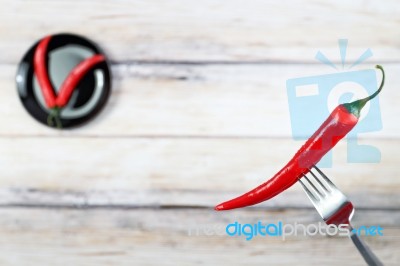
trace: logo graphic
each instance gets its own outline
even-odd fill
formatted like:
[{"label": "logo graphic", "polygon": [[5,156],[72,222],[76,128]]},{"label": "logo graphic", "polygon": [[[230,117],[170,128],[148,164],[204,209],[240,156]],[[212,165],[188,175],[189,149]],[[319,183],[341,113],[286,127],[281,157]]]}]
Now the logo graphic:
[{"label": "logo graphic", "polygon": [[342,236],[348,236],[351,234],[371,236],[383,236],[383,227],[379,226],[363,226],[350,230],[346,224],[335,225],[333,224],[327,225],[324,223],[319,222],[316,224],[310,224],[306,225],[296,222],[293,224],[287,224],[280,221],[276,223],[263,223],[261,220],[256,223],[247,223],[243,224],[236,221],[227,225],[225,231],[228,236],[243,236],[247,241],[251,240],[255,237],[282,237],[283,241],[288,236],[297,236],[301,234],[305,236],[313,236],[318,235],[329,236],[333,236],[337,235]]},{"label": "logo graphic", "polygon": [[104,106],[109,96],[111,83],[109,67],[103,54],[94,43],[80,36],[69,34],[58,34],[45,37],[37,42],[24,56],[19,66],[16,78],[18,93],[24,107],[37,121],[54,128],[64,128],[76,126],[94,117]]},{"label": "logo graphic", "polygon": [[[339,44],[342,72],[338,72],[330,74],[289,79],[286,83],[293,139],[298,140],[303,140],[309,138],[317,129],[329,115],[332,110],[339,104],[344,103],[363,98],[374,93],[377,88],[377,82],[375,70],[366,70],[352,71],[350,70],[372,56],[372,52],[369,48],[362,54],[356,62],[351,65],[344,71],[346,65],[345,61],[348,41],[344,39],[340,39]],[[376,163],[380,162],[381,156],[380,152],[376,147],[368,145],[361,145],[357,143],[357,138],[360,133],[364,133],[378,131],[382,129],[381,115],[378,96],[368,103],[361,114],[360,120],[358,124],[347,136],[347,162],[354,163]],[[338,71],[338,67],[320,52],[316,53],[316,59]],[[321,167],[332,167],[332,150],[323,157],[323,159],[317,164]]]},{"label": "logo graphic", "polygon": [[336,225],[332,224],[328,225],[324,222],[312,223],[307,225],[296,222],[292,224],[290,223],[285,223],[281,220],[273,222],[265,222],[260,220],[249,223],[243,223],[236,221],[226,224],[196,224],[188,228],[187,235],[191,237],[202,236],[226,236],[242,238],[249,241],[255,238],[280,237],[283,241],[289,237],[306,236],[314,236],[318,235],[323,236],[343,236],[347,237],[351,235],[378,237],[384,235],[384,228],[379,225],[373,225],[367,226],[363,225],[357,228],[349,228],[347,224]]}]

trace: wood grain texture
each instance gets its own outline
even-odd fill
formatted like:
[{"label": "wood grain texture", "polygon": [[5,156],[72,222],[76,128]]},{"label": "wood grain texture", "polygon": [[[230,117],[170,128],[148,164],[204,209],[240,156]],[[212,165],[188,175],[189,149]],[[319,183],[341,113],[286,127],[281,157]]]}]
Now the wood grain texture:
[{"label": "wood grain texture", "polygon": [[[122,0],[106,2],[93,1],[0,0],[0,246],[0,265],[145,265],[365,265],[349,239],[338,237],[290,237],[284,241],[277,238],[247,240],[225,236],[208,236],[200,230],[200,236],[188,235],[188,229],[222,227],[231,222],[253,223],[257,221],[316,224],[320,219],[298,184],[271,200],[251,208],[217,213],[211,209],[215,204],[240,194],[264,181],[283,166],[302,143],[292,139],[285,82],[291,78],[338,73],[314,59],[319,50],[335,63],[341,64],[337,40],[348,37],[347,63],[351,64],[369,47],[374,56],[354,70],[373,68],[376,63],[383,64],[387,73],[386,85],[380,99],[383,130],[360,135],[360,144],[376,146],[383,157],[379,164],[348,164],[346,142],[342,141],[334,150],[333,168],[324,170],[356,206],[354,225],[379,225],[384,227],[384,237],[363,237],[386,265],[399,265],[400,225],[399,137],[400,67],[399,3],[395,0],[380,2],[359,0],[351,1],[298,0],[294,1],[233,0],[228,3],[216,0],[206,0],[196,3],[191,0],[151,1]],[[98,117],[83,127],[59,132],[38,124],[25,111],[19,101],[15,86],[16,65],[30,46],[42,36],[60,32],[83,34],[100,44],[112,63],[113,91],[107,106]]]},{"label": "wood grain texture", "polygon": [[[1,119],[0,135],[9,136],[30,136],[34,135],[71,137],[75,136],[118,137],[148,136],[161,137],[166,136],[183,137],[187,136],[208,137],[287,137],[292,138],[286,83],[287,79],[308,76],[339,73],[326,67],[307,65],[228,65],[136,64],[131,65],[117,65],[113,68],[114,80],[113,93],[104,111],[95,120],[80,128],[61,132],[53,130],[39,124],[30,117],[19,102],[14,82],[15,68],[6,66],[0,66],[0,86],[5,89],[0,91],[1,102],[0,111],[3,115]],[[389,64],[384,66],[387,73],[387,82],[383,92],[379,97],[383,127],[382,130],[359,135],[363,138],[397,138],[400,134],[400,126],[398,122],[400,94],[396,84],[400,84],[400,78],[397,74],[400,70],[400,64]],[[355,93],[354,99],[365,97],[368,93],[361,94],[350,86],[349,90]],[[330,106],[336,106],[334,93],[327,99]],[[374,69],[374,65],[366,65],[362,67]],[[377,78],[380,83],[381,76],[377,71]],[[365,107],[364,112],[369,112]]]},{"label": "wood grain texture", "polygon": [[[237,237],[230,237],[224,234],[224,229],[228,223],[234,222],[249,223],[260,221],[264,223],[276,223],[281,220],[284,224],[293,224],[298,221],[307,224],[316,224],[320,219],[313,210],[271,211],[248,211],[243,210],[216,214],[211,210],[103,210],[99,209],[83,211],[77,210],[32,209],[2,209],[0,223],[1,242],[3,255],[0,259],[2,265],[87,265],[250,265],[264,265],[268,263],[276,265],[306,265],[313,264],[334,265],[340,264],[364,265],[360,256],[347,237],[300,236],[288,237],[284,240],[278,237],[257,237],[250,241]],[[374,225],[378,223],[384,228],[382,237],[362,237],[366,241],[386,265],[397,265],[400,259],[398,252],[393,252],[391,248],[400,246],[400,228],[396,222],[400,217],[399,212],[392,212],[390,218],[384,213],[377,211],[359,211],[356,215],[355,224]]]},{"label": "wood grain texture", "polygon": [[349,61],[353,62],[368,48],[373,49],[375,62],[400,60],[400,38],[396,33],[400,25],[398,17],[400,8],[396,0],[385,1],[385,5],[374,1],[316,1],[255,1],[235,0],[226,5],[223,1],[211,0],[202,1],[201,5],[193,6],[193,2],[187,0],[159,1],[127,1],[123,0],[100,3],[94,0],[87,0],[77,3],[69,1],[12,1],[2,0],[0,14],[1,32],[3,36],[0,43],[0,58],[5,63],[17,63],[22,55],[33,42],[44,35],[60,32],[73,32],[87,36],[100,44],[114,61],[148,60],[175,61],[269,61],[314,62],[314,56],[318,50],[324,51],[331,59],[340,63],[336,40],[340,38],[350,38]]},{"label": "wood grain texture", "polygon": [[[103,206],[111,198],[110,203],[137,205],[169,205],[212,206],[219,202],[244,192],[265,181],[283,166],[301,143],[288,139],[217,139],[101,138],[3,138],[0,141],[2,149],[0,156],[0,166],[2,170],[1,187],[8,188],[32,188],[53,192],[71,191],[84,194],[88,199],[98,199],[104,196]],[[362,140],[360,144],[368,144],[380,148],[383,160],[378,164],[348,164],[346,160],[347,152],[345,142],[339,143],[334,152],[334,168],[325,171],[349,197],[355,196],[358,204],[375,208],[396,208],[400,206],[397,196],[400,190],[400,185],[397,172],[399,154],[398,147],[399,140]],[[293,204],[296,200],[295,193],[287,203],[280,198],[281,206]],[[16,202],[22,203],[21,199],[29,203],[31,194],[27,193]],[[14,201],[13,192],[8,199],[6,193],[3,197],[3,202]],[[298,186],[289,190],[286,195],[301,190]],[[54,199],[45,197],[49,204],[54,204]],[[65,193],[66,198],[64,203],[68,204],[69,195]],[[383,195],[384,201],[374,201]],[[57,201],[61,204],[64,197],[60,196]],[[226,192],[224,196],[218,196],[218,192]],[[172,191],[168,194],[161,194],[165,191]],[[105,193],[96,194],[96,190]],[[364,197],[357,196],[364,193]],[[304,202],[308,200],[302,196]]]}]

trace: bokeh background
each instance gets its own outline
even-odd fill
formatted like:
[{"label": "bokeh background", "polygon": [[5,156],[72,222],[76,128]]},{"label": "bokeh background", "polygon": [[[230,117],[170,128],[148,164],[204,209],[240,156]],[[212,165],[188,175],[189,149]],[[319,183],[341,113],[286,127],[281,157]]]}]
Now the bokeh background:
[{"label": "bokeh background", "polygon": [[[213,212],[214,205],[248,190],[269,178],[287,162],[303,142],[292,139],[286,85],[286,79],[336,72],[314,59],[316,52],[321,51],[335,63],[340,63],[337,39],[349,39],[347,60],[352,63],[369,47],[374,56],[355,69],[369,69],[378,63],[384,66],[387,74],[387,83],[380,97],[383,130],[359,135],[359,142],[379,148],[382,156],[380,164],[347,164],[346,142],[339,143],[333,154],[333,167],[324,170],[356,205],[354,225],[379,225],[384,227],[384,236],[363,238],[387,265],[400,265],[400,180],[398,176],[400,133],[399,119],[400,85],[400,4],[397,0],[379,1],[304,1],[186,0],[156,1],[44,1],[0,0],[0,265],[311,265],[363,265],[363,261],[349,239],[341,237],[322,237],[258,238],[248,241],[223,235],[211,235],[201,228],[223,226],[236,220],[245,223],[256,221],[312,224],[321,220],[298,184],[279,196],[255,207],[221,213]],[[29,116],[19,101],[15,84],[16,65],[32,44],[45,35],[60,32],[78,33],[96,41],[105,51],[112,63],[113,91],[107,106],[97,118],[79,129],[59,131],[40,125]],[[198,228],[196,235],[188,236],[189,228]]]}]

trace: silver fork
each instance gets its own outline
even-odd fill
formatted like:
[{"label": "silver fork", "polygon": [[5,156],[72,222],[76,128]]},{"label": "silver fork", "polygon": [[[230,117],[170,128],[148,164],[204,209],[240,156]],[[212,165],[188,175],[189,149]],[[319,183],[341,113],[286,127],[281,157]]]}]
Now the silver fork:
[{"label": "silver fork", "polygon": [[310,169],[308,176],[304,175],[299,181],[307,195],[326,224],[333,224],[337,226],[342,225],[346,225],[349,230],[350,234],[349,236],[368,265],[383,265],[381,261],[377,258],[369,248],[360,238],[357,233],[353,231],[350,221],[354,213],[354,208],[351,202],[347,198],[333,183],[320,169],[313,165],[314,170]]}]

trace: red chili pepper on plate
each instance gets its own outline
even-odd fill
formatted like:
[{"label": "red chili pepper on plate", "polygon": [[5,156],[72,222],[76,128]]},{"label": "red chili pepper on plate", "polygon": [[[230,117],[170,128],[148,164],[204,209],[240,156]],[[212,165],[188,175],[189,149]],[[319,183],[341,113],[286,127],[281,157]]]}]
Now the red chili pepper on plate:
[{"label": "red chili pepper on plate", "polygon": [[383,75],[380,87],[376,92],[368,97],[349,103],[339,105],[333,110],[329,116],[317,130],[298,151],[290,161],[277,173],[269,180],[248,192],[238,197],[220,204],[214,208],[219,211],[244,207],[256,204],[269,199],[279,194],[297,182],[299,178],[308,173],[309,169],[314,165],[318,163],[322,157],[338,143],[357,123],[359,119],[361,110],[365,105],[369,101],[379,94],[383,87],[385,79],[385,74],[383,68],[377,64],[376,68],[380,69]]},{"label": "red chili pepper on plate", "polygon": [[55,93],[48,76],[47,67],[47,48],[49,43],[51,39],[51,35],[42,39],[38,45],[35,52],[34,57],[34,71],[36,75],[39,84],[45,100],[46,104],[48,108],[54,108],[56,104],[56,98]]},{"label": "red chili pepper on plate", "polygon": [[52,119],[54,118],[58,127],[61,128],[62,125],[60,119],[60,115],[61,109],[65,107],[69,101],[75,88],[85,75],[97,64],[105,61],[105,56],[97,54],[91,57],[86,59],[73,68],[71,72],[64,81],[61,86],[57,96],[48,76],[47,63],[47,49],[52,37],[53,36],[47,36],[41,40],[36,49],[34,56],[34,70],[46,104],[50,111],[48,118],[48,124],[52,126]]}]

